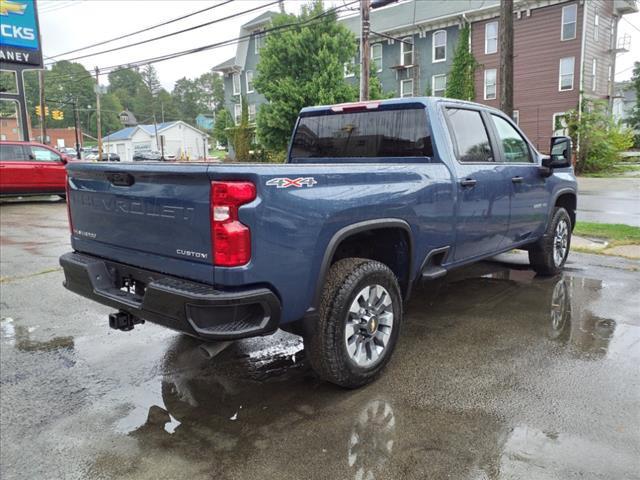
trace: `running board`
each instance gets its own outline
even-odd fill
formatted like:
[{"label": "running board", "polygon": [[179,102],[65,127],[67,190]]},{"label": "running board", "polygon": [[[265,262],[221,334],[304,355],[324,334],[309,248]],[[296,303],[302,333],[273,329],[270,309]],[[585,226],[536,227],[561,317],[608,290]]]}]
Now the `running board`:
[{"label": "running board", "polygon": [[449,251],[449,246],[433,249],[427,256],[422,264],[421,273],[421,279],[424,281],[428,281],[443,277],[447,274],[446,268],[442,267],[440,263],[444,262]]}]

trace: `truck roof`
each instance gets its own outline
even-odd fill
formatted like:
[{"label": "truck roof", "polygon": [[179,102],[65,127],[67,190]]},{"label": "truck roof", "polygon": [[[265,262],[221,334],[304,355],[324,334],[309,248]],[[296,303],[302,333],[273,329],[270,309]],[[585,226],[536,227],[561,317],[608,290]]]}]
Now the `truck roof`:
[{"label": "truck roof", "polygon": [[305,107],[300,111],[300,115],[305,116],[321,113],[337,113],[345,111],[349,111],[383,109],[412,108],[416,108],[425,107],[442,101],[479,107],[490,110],[499,111],[491,107],[473,102],[455,99],[440,97],[418,97],[396,98],[380,100],[373,100],[358,102],[353,102],[331,105],[326,105]]}]

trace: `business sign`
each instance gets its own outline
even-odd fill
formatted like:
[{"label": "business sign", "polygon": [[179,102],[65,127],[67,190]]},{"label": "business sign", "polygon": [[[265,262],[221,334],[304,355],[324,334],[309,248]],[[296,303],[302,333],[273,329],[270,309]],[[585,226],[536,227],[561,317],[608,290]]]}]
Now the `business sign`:
[{"label": "business sign", "polygon": [[36,0],[0,0],[0,62],[12,64],[37,66],[42,67],[42,57],[36,4]]}]

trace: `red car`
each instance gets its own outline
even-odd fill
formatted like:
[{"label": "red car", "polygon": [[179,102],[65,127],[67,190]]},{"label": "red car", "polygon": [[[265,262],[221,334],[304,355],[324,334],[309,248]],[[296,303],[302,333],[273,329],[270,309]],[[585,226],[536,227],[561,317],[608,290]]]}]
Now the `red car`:
[{"label": "red car", "polygon": [[64,154],[57,151],[49,146],[33,142],[0,141],[0,196],[33,195],[52,194],[65,195],[66,172],[65,167],[70,158]]}]

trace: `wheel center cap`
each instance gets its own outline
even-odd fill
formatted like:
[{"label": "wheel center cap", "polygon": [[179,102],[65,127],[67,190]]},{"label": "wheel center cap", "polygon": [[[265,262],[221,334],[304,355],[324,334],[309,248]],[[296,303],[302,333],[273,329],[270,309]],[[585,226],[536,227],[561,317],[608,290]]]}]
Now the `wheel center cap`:
[{"label": "wheel center cap", "polygon": [[367,324],[367,328],[368,328],[370,334],[374,334],[376,331],[378,327],[378,321],[376,317],[371,317],[368,322]]}]

